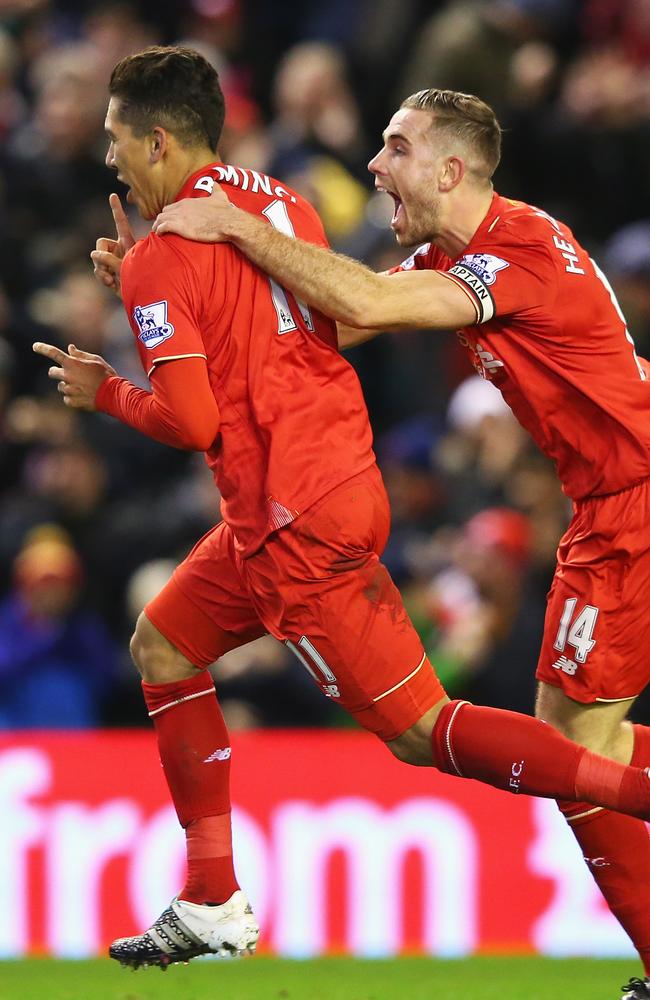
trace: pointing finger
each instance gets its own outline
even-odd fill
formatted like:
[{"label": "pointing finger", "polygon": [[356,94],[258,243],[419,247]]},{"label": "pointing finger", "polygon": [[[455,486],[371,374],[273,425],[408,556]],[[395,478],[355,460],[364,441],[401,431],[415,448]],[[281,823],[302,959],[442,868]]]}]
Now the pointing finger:
[{"label": "pointing finger", "polygon": [[50,359],[60,365],[64,364],[66,360],[69,360],[68,355],[63,351],[53,345],[36,342],[33,345],[33,350],[34,352]]},{"label": "pointing finger", "polygon": [[118,195],[114,193],[109,196],[109,202],[116,228],[118,239],[125,251],[131,248],[135,242],[128,219]]}]

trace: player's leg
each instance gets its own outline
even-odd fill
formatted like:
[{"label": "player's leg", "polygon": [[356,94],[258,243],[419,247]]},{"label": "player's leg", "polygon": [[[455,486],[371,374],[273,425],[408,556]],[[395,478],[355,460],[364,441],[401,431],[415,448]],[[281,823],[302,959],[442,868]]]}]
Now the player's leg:
[{"label": "player's leg", "polygon": [[404,609],[399,593],[378,558],[385,519],[383,494],[369,474],[344,485],[271,539],[260,553],[246,560],[247,580],[261,618],[273,633],[286,639],[327,696],[337,699],[363,726],[379,735],[399,758],[412,764],[433,764],[445,772],[480,780],[511,792],[588,801],[650,818],[650,780],[644,771],[601,758],[575,744],[539,720],[509,712],[457,702],[449,702]]},{"label": "player's leg", "polygon": [[[650,509],[650,492],[646,483],[613,496],[580,503],[575,517],[559,547],[557,572],[549,595],[544,636],[537,673],[539,684],[536,714],[576,742],[617,761],[644,768],[650,765],[650,729],[625,721],[635,697],[650,681],[650,661],[646,654],[650,637],[650,561],[647,526]],[[591,804],[559,801],[559,806],[576,839],[590,871],[612,911],[637,947],[646,971],[650,976],[650,838],[645,824],[616,812],[594,808]]]},{"label": "player's leg", "polygon": [[229,650],[265,633],[251,606],[237,572],[231,538],[224,524],[205,536],[139,618],[131,645],[132,657],[143,678],[143,694],[156,731],[160,757],[178,818],[187,836],[187,880],[178,897],[145,934],[113,943],[110,954],[127,965],[162,964],[185,960],[208,951],[225,952],[253,950],[257,937],[257,925],[237,882],[233,866],[230,807],[230,741],[208,666]]},{"label": "player's leg", "polygon": [[[189,902],[219,904],[224,902],[239,888],[233,868],[230,811],[230,751],[228,731],[217,699],[213,680],[195,651],[191,661],[153,625],[144,611],[140,616],[131,645],[132,657],[142,677],[142,688],[149,715],[155,728],[161,762],[179,820],[186,833],[187,849],[187,878],[178,897]],[[153,602],[154,614],[160,615],[162,602],[173,602],[175,615],[185,611],[183,626],[193,624],[196,635],[196,612],[192,606],[189,610],[175,584]]]},{"label": "player's leg", "polygon": [[[650,976],[650,838],[646,824],[640,820],[588,804],[560,801],[558,805],[576,838],[588,867],[610,908],[630,937],[640,955],[646,974]],[[538,715],[575,741],[622,763],[631,763],[642,767],[650,764],[650,733],[646,727],[635,726],[624,720],[632,701],[585,705],[571,700],[561,689],[541,682],[539,690],[536,710]]]},{"label": "player's leg", "polygon": [[650,778],[645,768],[624,765],[594,753],[572,742],[544,722],[517,713],[456,701],[437,706],[401,735],[385,742],[399,759],[417,765],[430,764],[447,773],[466,778],[473,778],[507,791],[605,806],[650,821]]}]

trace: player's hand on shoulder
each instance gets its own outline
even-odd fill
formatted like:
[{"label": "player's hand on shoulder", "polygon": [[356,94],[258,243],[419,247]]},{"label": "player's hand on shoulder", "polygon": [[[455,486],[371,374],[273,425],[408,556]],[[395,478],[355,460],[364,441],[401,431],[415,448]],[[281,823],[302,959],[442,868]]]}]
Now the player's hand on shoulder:
[{"label": "player's hand on shoulder", "polygon": [[48,372],[48,377],[58,382],[58,391],[62,394],[64,404],[70,407],[91,411],[96,409],[95,400],[98,389],[106,378],[118,373],[100,356],[79,350],[73,344],[69,345],[68,353],[53,345],[37,342],[33,344],[34,352],[47,358],[54,363]]},{"label": "player's hand on shoulder", "polygon": [[135,243],[134,237],[127,217],[120,200],[118,194],[110,194],[109,201],[115,224],[117,239],[104,237],[97,240],[95,250],[90,253],[96,279],[121,297],[120,280],[120,274],[122,262],[127,253]]},{"label": "player's hand on shoulder", "polygon": [[157,217],[152,226],[152,232],[162,235],[170,232],[191,240],[210,243],[227,241],[230,237],[228,223],[236,209],[219,185],[215,182],[210,198],[189,198],[167,205]]}]

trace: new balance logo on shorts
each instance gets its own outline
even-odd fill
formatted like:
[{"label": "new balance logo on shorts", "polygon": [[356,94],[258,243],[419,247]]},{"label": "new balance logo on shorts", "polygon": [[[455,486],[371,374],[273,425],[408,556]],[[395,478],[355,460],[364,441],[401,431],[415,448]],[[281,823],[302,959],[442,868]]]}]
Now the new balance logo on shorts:
[{"label": "new balance logo on shorts", "polygon": [[218,749],[203,760],[204,763],[208,763],[216,761],[224,761],[230,759],[231,755],[231,747],[225,747],[227,748]]},{"label": "new balance logo on shorts", "polygon": [[553,667],[562,671],[571,676],[572,676],[577,672],[578,665],[575,661],[568,658],[564,655],[562,655],[553,663]]}]

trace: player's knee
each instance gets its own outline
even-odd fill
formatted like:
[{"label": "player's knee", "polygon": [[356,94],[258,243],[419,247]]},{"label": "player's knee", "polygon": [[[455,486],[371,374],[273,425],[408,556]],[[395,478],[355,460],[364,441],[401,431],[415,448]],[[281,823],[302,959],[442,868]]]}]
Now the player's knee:
[{"label": "player's knee", "polygon": [[131,638],[129,646],[129,650],[133,664],[142,675],[145,650],[145,644],[143,641],[140,626],[141,615],[136,624],[135,630]]},{"label": "player's knee", "polygon": [[386,744],[391,753],[401,762],[416,766],[424,766],[431,764],[431,760],[427,761],[418,759],[418,751],[414,744],[408,739],[403,736]]},{"label": "player's knee", "polygon": [[555,728],[564,736],[598,754],[628,763],[632,752],[633,736],[630,724],[624,720],[628,707],[628,703],[622,704],[581,704],[565,696],[561,690],[542,683],[538,692],[535,712],[536,716]]},{"label": "player's knee", "polygon": [[145,682],[157,684],[168,683],[191,676],[197,669],[155,628],[143,612],[139,617],[130,644],[130,653],[135,665]]},{"label": "player's knee", "polygon": [[442,707],[449,699],[445,698],[420,718],[420,720],[407,730],[399,737],[386,744],[388,748],[399,761],[415,766],[433,766],[432,734],[435,722]]}]

